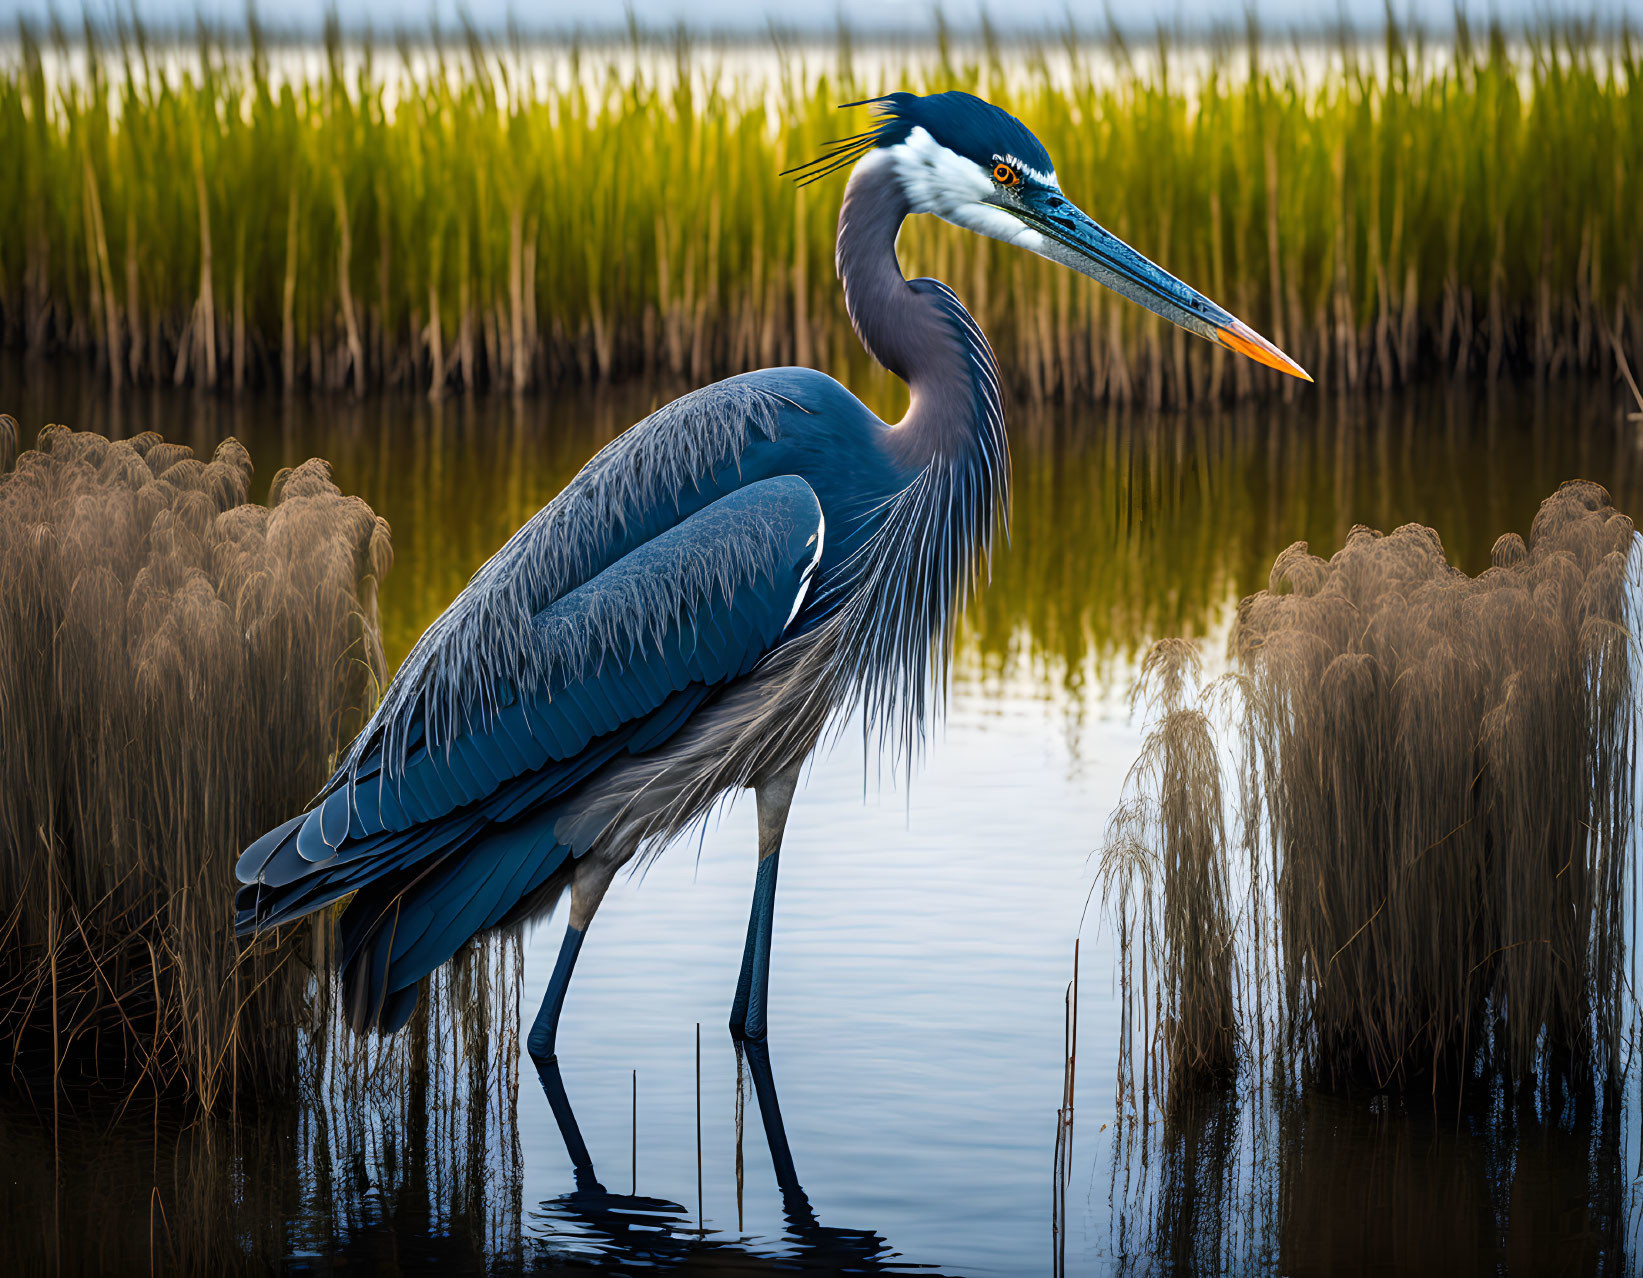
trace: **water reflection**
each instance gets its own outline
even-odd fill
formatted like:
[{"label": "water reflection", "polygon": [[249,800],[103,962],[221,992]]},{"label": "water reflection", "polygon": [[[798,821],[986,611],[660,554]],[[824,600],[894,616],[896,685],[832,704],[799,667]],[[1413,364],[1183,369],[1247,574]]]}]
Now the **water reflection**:
[{"label": "water reflection", "polygon": [[[290,1112],[246,1120],[237,1130],[224,1123],[180,1126],[164,1106],[149,1100],[128,1106],[103,1098],[53,1112],[12,1099],[0,1106],[0,1186],[6,1222],[0,1229],[0,1272],[19,1275],[58,1273],[113,1274],[160,1272],[239,1273],[256,1268],[255,1256],[280,1255],[284,1222],[275,1212],[239,1213],[244,1197],[294,1204],[298,1157],[297,1118]],[[261,1157],[241,1162],[239,1155],[246,1146],[259,1149]]]},{"label": "water reflection", "polygon": [[681,1204],[640,1195],[613,1193],[600,1183],[572,1111],[556,1063],[541,1067],[543,1088],[574,1167],[575,1190],[542,1203],[531,1219],[532,1242],[527,1271],[550,1272],[560,1265],[599,1261],[666,1272],[685,1269],[729,1273],[880,1274],[935,1273],[934,1267],[906,1262],[877,1231],[822,1225],[799,1179],[782,1118],[766,1043],[738,1041],[736,1158],[739,1179],[743,1155],[742,1119],[749,1082],[754,1093],[781,1198],[785,1231],[780,1241],[729,1237],[709,1230]]},{"label": "water reflection", "polygon": [[505,939],[467,951],[439,974],[406,1031],[391,1041],[356,1039],[320,990],[293,1100],[272,1101],[254,1113],[232,1112],[184,1122],[164,1098],[130,1101],[119,1095],[67,1093],[56,1108],[10,1099],[0,1107],[0,1175],[7,1223],[0,1230],[0,1273],[179,1273],[477,1272],[521,1258],[520,1147],[516,1125],[519,946]]},{"label": "water reflection", "polygon": [[1170,1106],[1156,1132],[1117,1141],[1109,1170],[1115,1202],[1114,1239],[1122,1273],[1317,1275],[1420,1272],[1462,1276],[1507,1273],[1604,1275],[1630,1272],[1640,1203],[1628,1167],[1637,1154],[1636,1098],[1570,1093],[1543,1105],[1498,1092],[1450,1097],[1343,1094],[1303,1090],[1191,1095]]},{"label": "water reflection", "polygon": [[1542,498],[1566,478],[1594,478],[1609,488],[1621,510],[1631,509],[1643,466],[1637,432],[1606,391],[1582,387],[1558,393],[1468,397],[1436,388],[1365,404],[1324,398],[1189,415],[1064,408],[1012,421],[1014,512],[1009,547],[995,558],[993,582],[966,614],[966,634],[990,669],[1024,656],[1077,697],[1092,677],[1099,684],[1150,640],[1164,636],[1202,637],[1214,631],[1238,596],[1263,587],[1275,554],[1297,539],[1333,548],[1360,522],[1387,530],[1414,520],[1439,527],[1450,556],[1472,574],[1487,568],[1490,545],[1505,528],[1526,529]]}]

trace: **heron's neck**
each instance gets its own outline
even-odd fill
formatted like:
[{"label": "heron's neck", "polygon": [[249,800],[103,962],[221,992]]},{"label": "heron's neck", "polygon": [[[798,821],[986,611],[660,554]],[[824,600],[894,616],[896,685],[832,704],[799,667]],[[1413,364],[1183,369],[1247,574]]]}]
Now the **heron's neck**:
[{"label": "heron's neck", "polygon": [[909,411],[893,432],[893,445],[909,463],[921,465],[936,457],[953,457],[989,447],[1002,429],[993,359],[977,325],[950,291],[933,280],[906,280],[894,249],[899,229],[911,210],[898,180],[879,167],[890,162],[885,152],[875,152],[856,165],[843,196],[835,257],[850,320],[868,353],[911,388]]}]

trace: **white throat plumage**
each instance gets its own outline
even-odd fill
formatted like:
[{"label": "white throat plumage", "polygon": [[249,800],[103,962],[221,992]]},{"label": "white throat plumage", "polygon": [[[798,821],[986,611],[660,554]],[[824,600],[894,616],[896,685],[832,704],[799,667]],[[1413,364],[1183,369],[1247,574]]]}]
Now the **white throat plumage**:
[{"label": "white throat plumage", "polygon": [[[963,228],[1033,252],[1042,252],[1045,244],[1043,236],[997,205],[987,202],[997,189],[988,170],[973,160],[942,145],[923,127],[914,127],[904,141],[877,152],[884,160],[869,155],[865,161],[891,165],[913,212],[930,213]],[[1057,185],[1054,173],[1041,173],[1012,156],[997,157],[1040,184]]]}]

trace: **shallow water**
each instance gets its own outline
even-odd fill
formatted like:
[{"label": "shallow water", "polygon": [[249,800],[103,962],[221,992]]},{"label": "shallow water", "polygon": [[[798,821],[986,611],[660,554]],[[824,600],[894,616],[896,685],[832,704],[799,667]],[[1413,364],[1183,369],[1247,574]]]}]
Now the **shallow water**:
[{"label": "shallow water", "polygon": [[[493,1268],[1021,1274],[1052,1270],[1052,1162],[1063,1079],[1063,997],[1082,930],[1076,1124],[1067,1202],[1066,1272],[1363,1272],[1437,1263],[1452,1272],[1626,1272],[1630,1267],[1638,1099],[1520,1108],[1496,1098],[1449,1109],[1365,1098],[1273,1097],[1256,1089],[1192,1103],[1115,1142],[1118,1006],[1111,938],[1085,906],[1094,874],[1089,861],[1140,741],[1126,701],[1134,660],[1152,638],[1188,633],[1219,654],[1236,598],[1263,585],[1274,554],[1299,537],[1328,553],[1354,524],[1433,523],[1457,563],[1478,572],[1499,532],[1526,531],[1539,501],[1564,478],[1596,478],[1635,513],[1643,463],[1638,433],[1607,388],[1427,391],[1361,409],[1315,399],[1189,417],[1017,408],[1012,426],[1016,510],[988,592],[967,616],[946,719],[911,775],[865,751],[855,722],[814,763],[794,804],[782,860],[772,965],[770,1060],[801,1196],[778,1185],[746,1065],[738,1142],[738,1061],[725,1028],[756,861],[752,802],[733,803],[704,833],[612,889],[584,948],[558,1039],[564,1082],[607,1195],[576,1190],[569,1158],[527,1061],[514,1108],[499,1070],[500,1117],[398,1132],[392,1115],[358,1138],[330,1131],[344,1163],[321,1169],[313,1116],[230,1130],[207,1151],[156,1116],[75,1119],[53,1177],[50,1130],[14,1112],[0,1118],[0,1158],[17,1168],[26,1217],[49,1209],[66,1256],[92,1257],[85,1202],[127,1223],[117,1253],[132,1262],[191,1209],[232,1223],[227,1251],[305,1271]],[[390,661],[397,661],[478,564],[604,441],[669,393],[655,389],[524,401],[240,401],[139,391],[115,403],[72,369],[0,364],[0,404],[32,433],[48,420],[123,434],[153,428],[205,452],[229,432],[248,443],[264,484],[277,467],[317,453],[394,525],[396,561],[381,598]],[[528,1018],[541,995],[561,933],[557,918],[525,938],[521,1003]],[[482,1195],[458,1191],[464,1157],[488,1167]],[[200,1179],[225,1178],[222,1201],[198,1208]],[[14,1234],[12,1254],[40,1258]]]}]

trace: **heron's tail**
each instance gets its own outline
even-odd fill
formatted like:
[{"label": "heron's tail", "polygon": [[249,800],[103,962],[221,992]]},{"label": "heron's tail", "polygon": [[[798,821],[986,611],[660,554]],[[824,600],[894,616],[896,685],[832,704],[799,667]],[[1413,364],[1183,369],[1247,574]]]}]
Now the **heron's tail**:
[{"label": "heron's tail", "polygon": [[295,843],[307,813],[262,836],[241,861],[261,857],[259,877],[239,889],[235,929],[243,938],[293,920],[353,894],[339,922],[344,1005],[353,1028],[391,1033],[403,1026],[415,1008],[420,980],[455,955],[468,941],[537,902],[547,903],[562,886],[571,853],[552,834],[559,812],[552,806],[511,822],[492,824],[470,809],[402,831],[351,840],[335,856],[316,862],[305,857]]}]

